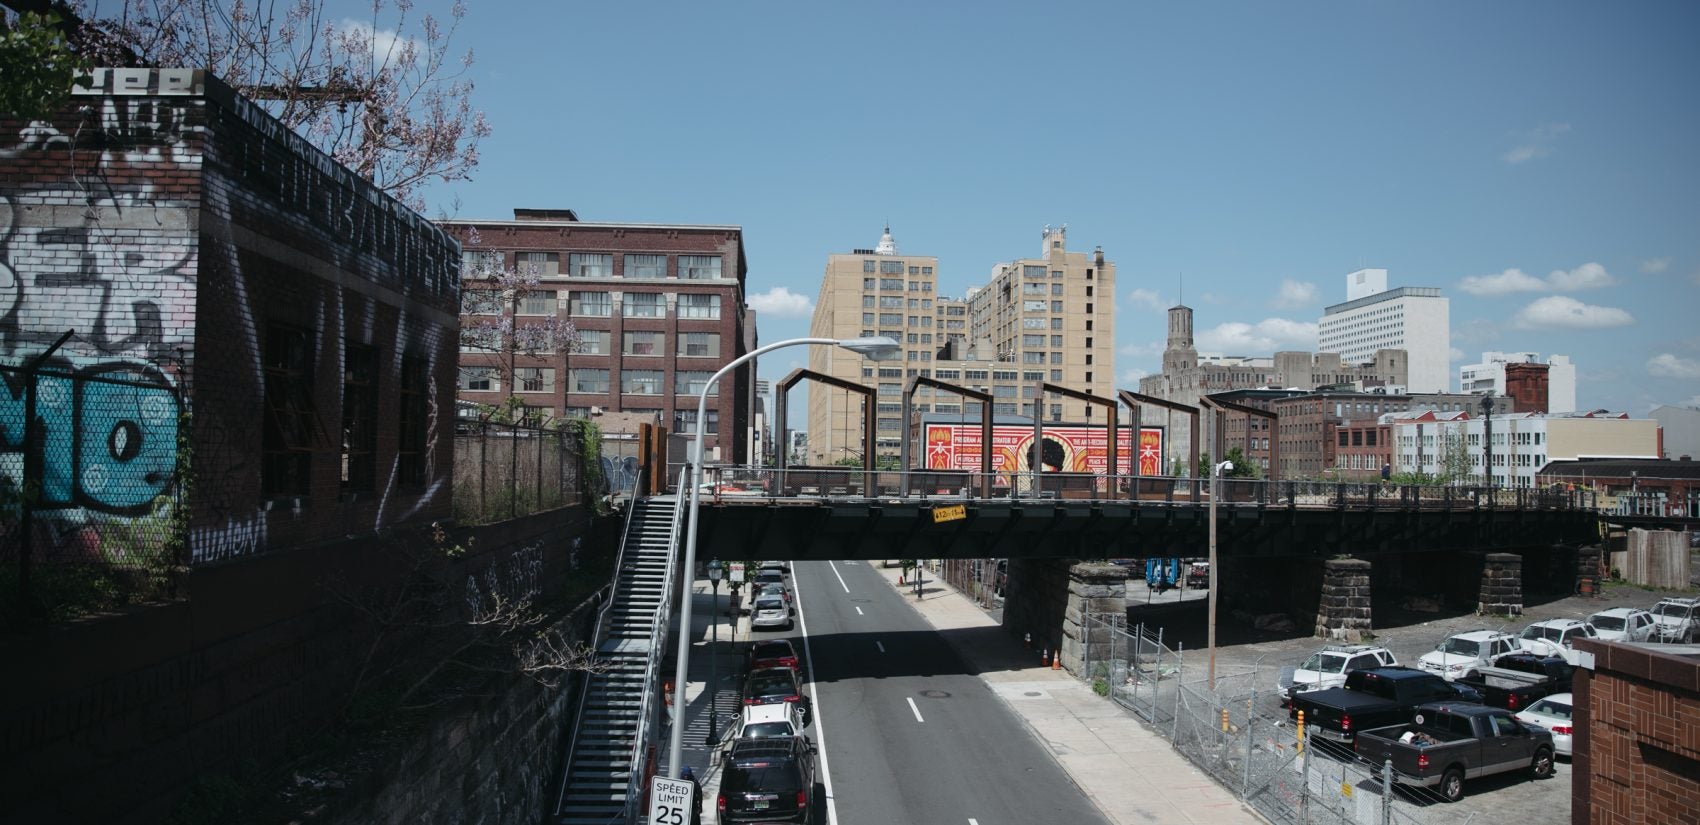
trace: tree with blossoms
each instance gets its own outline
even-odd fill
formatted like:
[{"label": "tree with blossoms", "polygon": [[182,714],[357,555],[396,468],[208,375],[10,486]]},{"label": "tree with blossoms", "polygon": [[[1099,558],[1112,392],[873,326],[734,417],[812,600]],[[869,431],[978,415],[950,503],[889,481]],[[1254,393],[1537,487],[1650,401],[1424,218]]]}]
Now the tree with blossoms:
[{"label": "tree with blossoms", "polygon": [[538,291],[541,275],[535,266],[508,267],[501,252],[482,249],[480,232],[474,227],[468,229],[461,240],[466,253],[463,257],[461,346],[463,350],[496,355],[480,368],[493,370],[502,377],[502,386],[509,394],[505,416],[513,418],[521,404],[515,392],[520,357],[532,358],[576,351],[579,339],[573,323],[557,315],[522,316],[518,310],[526,297]]}]

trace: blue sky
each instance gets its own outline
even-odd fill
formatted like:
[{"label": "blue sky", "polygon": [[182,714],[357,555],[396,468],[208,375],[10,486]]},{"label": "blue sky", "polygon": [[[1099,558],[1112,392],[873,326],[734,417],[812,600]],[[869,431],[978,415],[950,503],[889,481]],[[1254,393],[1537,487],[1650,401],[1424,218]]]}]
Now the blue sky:
[{"label": "blue sky", "polygon": [[[457,197],[459,218],[505,218],[516,207],[572,207],[585,220],[742,225],[749,262],[748,290],[765,343],[805,334],[827,254],[873,246],[888,219],[903,253],[940,257],[942,291],[957,295],[984,281],[994,263],[1037,254],[1042,225],[1067,223],[1071,248],[1102,247],[1118,267],[1116,372],[1124,389],[1160,365],[1164,315],[1183,279],[1201,350],[1250,355],[1313,347],[1322,307],[1344,300],[1345,273],[1364,266],[1388,268],[1390,286],[1440,286],[1451,300],[1453,369],[1487,350],[1567,354],[1578,366],[1578,405],[1644,413],[1657,403],[1700,403],[1700,6],[1692,2],[1296,3],[623,3],[504,3],[474,8],[454,41],[475,51],[476,102],[494,125],[473,183],[432,189],[432,214]],[[764,358],[762,376],[777,379],[806,358],[801,348]]]}]

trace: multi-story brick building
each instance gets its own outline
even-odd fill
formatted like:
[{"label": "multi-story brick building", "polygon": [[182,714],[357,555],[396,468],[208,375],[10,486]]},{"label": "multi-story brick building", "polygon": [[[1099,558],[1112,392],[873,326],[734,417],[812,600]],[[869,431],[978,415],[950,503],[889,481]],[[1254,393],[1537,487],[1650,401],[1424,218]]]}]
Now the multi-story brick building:
[{"label": "multi-story brick building", "polygon": [[[1393,464],[1389,472],[1399,469],[1392,457],[1389,435],[1381,429],[1384,415],[1416,411],[1462,414],[1479,407],[1480,397],[1448,393],[1400,394],[1326,391],[1273,400],[1269,408],[1280,416],[1278,426],[1281,477],[1360,480],[1376,476],[1384,465]],[[1512,399],[1501,396],[1493,400],[1495,414],[1511,412]]]},{"label": "multi-story brick building", "polygon": [[[480,294],[488,285],[469,282],[466,308],[511,319],[516,331],[532,324],[571,322],[574,342],[546,349],[517,352],[510,346],[477,341],[462,342],[458,397],[481,404],[501,404],[512,396],[536,411],[534,417],[594,417],[613,412],[625,413],[606,432],[622,433],[633,421],[648,420],[680,433],[695,433],[697,401],[710,376],[754,346],[754,314],[745,303],[746,264],[741,227],[582,222],[572,210],[516,209],[513,220],[451,220],[442,226],[465,243],[466,275],[473,278],[490,266],[537,277],[517,295]],[[705,445],[709,461],[744,462],[748,457],[753,365],[745,363],[713,388],[707,411]]]},{"label": "multi-story brick building", "polygon": [[1575,645],[1582,658],[1574,676],[1574,747],[1570,821],[1576,825],[1637,825],[1641,823],[1700,823],[1700,717],[1700,646],[1622,643],[1581,638]]},{"label": "multi-story brick building", "polygon": [[[446,234],[342,167],[215,78],[190,69],[102,69],[52,121],[8,125],[12,149],[0,154],[8,312],[3,319],[3,363],[16,367],[48,352],[62,333],[73,332],[42,366],[62,377],[10,375],[16,415],[30,392],[65,408],[47,407],[47,504],[78,534],[123,529],[125,518],[164,516],[156,502],[175,503],[178,479],[194,477],[187,562],[211,561],[433,520],[448,515],[453,365],[458,303],[458,245]],[[193,468],[178,447],[181,426],[192,427]],[[114,405],[97,416],[96,397]],[[15,435],[3,449],[25,448]]]}]

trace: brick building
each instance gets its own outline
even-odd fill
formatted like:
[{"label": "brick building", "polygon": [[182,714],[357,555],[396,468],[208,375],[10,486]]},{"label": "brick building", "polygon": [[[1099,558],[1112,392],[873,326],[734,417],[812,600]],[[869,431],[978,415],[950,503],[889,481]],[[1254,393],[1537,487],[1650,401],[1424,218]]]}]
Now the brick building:
[{"label": "brick building", "polygon": [[[1387,435],[1380,428],[1380,419],[1386,414],[1420,410],[1463,412],[1475,408],[1481,398],[1451,393],[1393,394],[1354,392],[1319,392],[1272,401],[1270,409],[1279,415],[1281,477],[1357,480],[1379,477],[1380,468],[1392,458]],[[1512,401],[1508,397],[1494,398],[1496,413],[1509,412]],[[1400,469],[1395,461],[1392,472]]]},{"label": "brick building", "polygon": [[1571,822],[1577,825],[1626,825],[1700,822],[1700,646],[1615,643],[1581,638],[1574,644],[1583,659],[1574,676],[1574,776],[1571,786]]},{"label": "brick building", "polygon": [[[114,528],[154,500],[174,502],[182,473],[195,477],[188,554],[197,563],[432,520],[449,513],[448,471],[458,294],[458,245],[445,233],[333,161],[212,76],[189,69],[102,69],[51,122],[4,125],[12,150],[0,153],[0,205],[6,212],[3,259],[11,274],[7,313],[0,322],[0,363],[16,367],[47,351],[63,332],[75,330],[44,366],[71,377],[69,392],[53,392],[45,377],[32,382],[49,424],[46,481],[65,492],[56,518],[77,534]],[[97,382],[116,375],[160,387],[107,390],[134,396],[127,415],[96,416],[87,408]],[[13,372],[6,412],[20,417],[32,381]],[[192,419],[193,467],[179,466],[178,427]],[[104,457],[90,455],[90,444],[108,444]],[[2,448],[23,449],[14,434]]]},{"label": "brick building", "polygon": [[[481,263],[538,274],[538,282],[516,301],[480,296],[469,286],[467,307],[510,316],[516,329],[551,318],[572,323],[577,343],[553,350],[511,357],[488,349],[462,345],[457,391],[461,400],[498,405],[512,396],[550,418],[596,416],[619,411],[623,422],[647,419],[678,433],[695,433],[698,395],[714,372],[755,347],[755,320],[745,301],[746,262],[741,227],[582,222],[572,210],[516,209],[513,220],[456,220],[442,223],[447,232],[463,240],[468,275]],[[745,364],[717,384],[708,404],[705,440],[709,461],[746,462],[754,364]],[[605,433],[623,434],[611,418]]]}]

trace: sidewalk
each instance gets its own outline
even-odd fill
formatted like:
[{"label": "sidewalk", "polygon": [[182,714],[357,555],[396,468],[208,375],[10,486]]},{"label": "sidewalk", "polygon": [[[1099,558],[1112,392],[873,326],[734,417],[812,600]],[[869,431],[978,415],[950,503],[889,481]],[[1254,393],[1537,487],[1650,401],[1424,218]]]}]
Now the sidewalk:
[{"label": "sidewalk", "polygon": [[[1050,749],[1070,777],[1113,823],[1132,825],[1155,823],[1190,823],[1194,825],[1261,825],[1265,821],[1248,810],[1230,793],[1193,767],[1164,740],[1119,706],[1099,696],[1067,672],[1038,665],[1038,657],[1015,638],[1000,634],[996,643],[956,649],[958,653]],[[985,612],[940,579],[927,579],[924,598],[917,602],[910,587],[905,601],[937,630],[999,626]],[[728,599],[722,591],[717,621],[721,650],[717,664],[723,720],[735,721],[739,686],[735,680],[742,663],[729,640],[746,641],[750,635],[747,616],[734,621],[724,615]],[[717,823],[714,801],[720,782],[718,759],[705,739],[706,723],[694,722],[686,728],[684,760],[701,778],[704,801],[702,823]],[[710,598],[706,581],[698,581],[693,606],[694,646],[686,695],[694,713],[709,677],[707,646]],[[901,570],[869,564],[895,587]]]},{"label": "sidewalk", "polygon": [[[1198,825],[1258,824],[1265,821],[1242,806],[1239,800],[1185,760],[1168,742],[1119,706],[1099,696],[1066,671],[1040,666],[1037,653],[1026,650],[1020,641],[1005,634],[1006,643],[982,644],[956,651],[1051,750],[1072,779],[1113,823],[1194,823]],[[922,600],[916,601],[911,585],[905,600],[937,630],[998,626],[996,621],[941,579],[927,579]],[[896,588],[898,569],[874,567]]]}]

